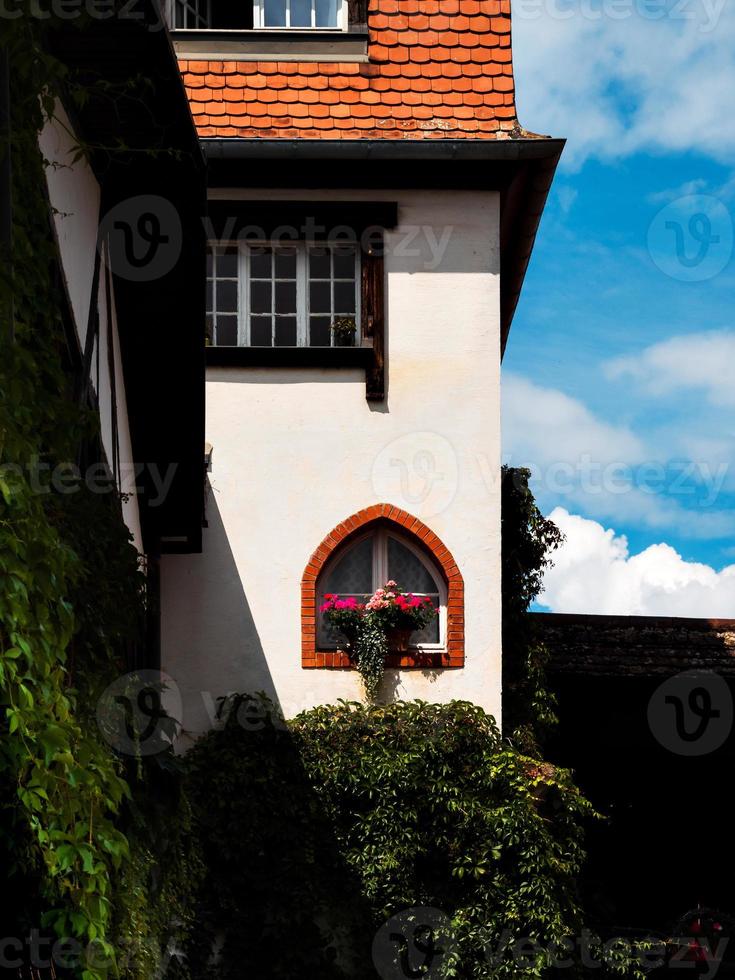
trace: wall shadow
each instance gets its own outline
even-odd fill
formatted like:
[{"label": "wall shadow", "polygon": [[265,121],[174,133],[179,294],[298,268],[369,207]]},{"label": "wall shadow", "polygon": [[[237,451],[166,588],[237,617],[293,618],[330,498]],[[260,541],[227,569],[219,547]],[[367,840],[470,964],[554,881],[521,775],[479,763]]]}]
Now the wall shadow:
[{"label": "wall shadow", "polygon": [[262,980],[375,980],[371,949],[376,925],[358,875],[347,865],[331,819],[302,760],[300,742],[262,700],[243,695],[233,700],[225,728],[211,733],[187,755],[189,793],[194,804],[205,877],[200,888],[195,928],[186,954],[196,980],[241,980],[246,976]]},{"label": "wall shadow", "polygon": [[[183,702],[183,733],[178,748],[186,750],[195,738],[212,727],[217,699],[233,692],[244,690],[262,692],[278,706],[278,698],[275,686],[218,505],[217,493],[208,485],[206,501],[207,524],[203,532],[203,551],[200,555],[172,556],[166,559],[165,573],[162,577],[162,605],[165,612],[164,667],[179,684]],[[185,606],[179,602],[179,596],[186,596]],[[178,671],[185,682],[177,678]]]}]

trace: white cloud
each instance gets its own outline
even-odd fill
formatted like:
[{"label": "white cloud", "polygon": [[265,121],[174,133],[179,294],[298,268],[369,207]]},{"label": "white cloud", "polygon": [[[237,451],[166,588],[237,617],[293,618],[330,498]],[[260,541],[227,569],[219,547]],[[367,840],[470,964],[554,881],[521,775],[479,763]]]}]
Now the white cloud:
[{"label": "white cloud", "polygon": [[615,379],[626,376],[633,378],[651,395],[658,397],[672,394],[683,389],[693,389],[702,391],[711,404],[728,408],[735,407],[735,386],[730,375],[730,366],[735,364],[735,331],[722,330],[696,333],[674,337],[651,346],[634,355],[616,358],[605,365],[605,372],[608,378]]},{"label": "white cloud", "polygon": [[675,188],[671,188],[649,194],[646,199],[653,204],[669,204],[683,197],[695,195],[699,195],[708,190],[708,182],[703,178],[698,178],[686,182]]},{"label": "white cloud", "polygon": [[563,213],[568,215],[577,199],[579,194],[578,190],[570,185],[558,184],[556,187],[556,195]]},{"label": "white cloud", "polygon": [[684,435],[676,426],[662,440],[660,431],[653,433],[650,444],[624,425],[613,425],[599,418],[579,401],[555,389],[542,387],[511,373],[503,373],[503,431],[504,459],[512,465],[529,467],[533,475],[532,486],[542,508],[563,504],[593,517],[657,531],[671,531],[688,538],[715,539],[735,534],[735,513],[716,508],[722,489],[735,478],[728,464],[718,452],[722,445],[717,441],[689,446],[697,455],[683,453]]},{"label": "white cloud", "polygon": [[652,615],[721,618],[735,617],[735,565],[731,565],[718,572],[708,565],[686,561],[670,546],[664,543],[652,545],[636,555],[630,555],[626,537],[596,522],[571,513],[558,506],[549,516],[566,535],[566,541],[554,555],[554,566],[547,570],[544,579],[545,591],[538,601],[555,612],[630,615]]},{"label": "white cloud", "polygon": [[719,160],[730,160],[735,150],[735,116],[730,105],[735,84],[735,4],[730,0],[513,0],[514,57],[520,122],[530,130],[570,139],[563,162],[569,169],[580,165],[590,156],[612,160],[640,151],[702,151]]},{"label": "white cloud", "polygon": [[635,463],[648,457],[643,443],[625,427],[611,425],[599,419],[580,402],[555,389],[541,387],[520,376],[506,373],[503,376],[503,434],[506,445],[511,449],[514,459],[544,466],[561,462],[576,462],[587,454],[599,463],[621,462]]}]

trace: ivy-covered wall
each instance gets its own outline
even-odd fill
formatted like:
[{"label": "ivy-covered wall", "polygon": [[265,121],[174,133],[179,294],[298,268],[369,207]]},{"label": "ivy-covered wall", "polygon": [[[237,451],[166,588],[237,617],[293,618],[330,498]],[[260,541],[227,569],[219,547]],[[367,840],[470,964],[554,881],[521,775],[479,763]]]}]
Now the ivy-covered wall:
[{"label": "ivy-covered wall", "polygon": [[94,948],[75,972],[90,980],[107,975],[113,953],[110,938],[114,878],[130,849],[119,824],[120,809],[131,794],[123,763],[100,737],[93,711],[98,691],[126,667],[127,653],[140,638],[145,602],[145,578],[121,517],[120,500],[113,485],[93,492],[80,483],[73,492],[57,493],[52,481],[38,476],[62,471],[99,445],[97,416],[82,406],[68,353],[62,319],[66,298],[61,288],[38,135],[60,92],[72,102],[85,96],[48,52],[45,22],[23,8],[23,16],[0,19],[0,44],[9,62],[10,125],[0,151],[12,164],[12,186],[1,189],[12,200],[12,247],[0,260],[0,672],[0,862],[8,877],[3,889],[3,936],[20,937],[25,945],[19,956],[27,962],[25,939],[31,929],[45,930]]}]

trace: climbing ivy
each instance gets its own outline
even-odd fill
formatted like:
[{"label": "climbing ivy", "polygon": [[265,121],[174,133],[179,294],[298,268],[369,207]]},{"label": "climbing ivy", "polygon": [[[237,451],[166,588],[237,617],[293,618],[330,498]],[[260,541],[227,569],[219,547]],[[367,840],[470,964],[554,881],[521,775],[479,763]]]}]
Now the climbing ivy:
[{"label": "climbing ivy", "polygon": [[503,716],[505,734],[523,751],[538,754],[543,737],[555,723],[555,698],[548,686],[546,676],[548,653],[534,626],[529,607],[541,592],[544,569],[552,563],[552,555],[564,538],[557,527],[540,512],[529,486],[530,470],[504,466],[502,470],[502,629],[503,663]]},{"label": "climbing ivy", "polygon": [[96,440],[94,417],[80,409],[67,363],[61,312],[65,300],[54,272],[57,263],[38,137],[45,116],[52,116],[57,92],[76,92],[64,68],[48,54],[45,22],[26,14],[0,20],[0,46],[10,62],[10,136],[0,148],[12,161],[13,240],[0,265],[0,591],[0,785],[5,789],[0,806],[0,853],[9,872],[5,895],[11,899],[3,929],[49,928],[87,950],[72,969],[85,980],[106,977],[115,955],[110,940],[113,877],[130,851],[126,840],[115,818],[130,792],[121,761],[100,738],[94,718],[94,693],[125,666],[125,651],[138,639],[142,615],[144,577],[120,514],[120,500],[111,485],[108,493],[93,493],[82,484],[67,494],[38,479],[39,472],[52,473],[78,459],[80,444]]},{"label": "climbing ivy", "polygon": [[566,772],[522,756],[502,740],[492,718],[479,707],[462,701],[441,705],[402,701],[385,706],[343,703],[315,708],[286,723],[260,698],[231,697],[225,727],[204,737],[187,756],[188,780],[206,870],[190,957],[195,977],[222,980],[248,975],[285,980],[316,976],[341,980],[376,977],[376,964],[382,977],[421,976],[423,972],[402,972],[383,958],[398,949],[405,920],[392,918],[412,908],[419,926],[446,921],[453,939],[427,976],[464,978],[542,976],[550,958],[542,953],[522,972],[511,950],[519,939],[541,940],[547,948],[580,929],[573,882],[583,860],[581,820],[590,810]]}]

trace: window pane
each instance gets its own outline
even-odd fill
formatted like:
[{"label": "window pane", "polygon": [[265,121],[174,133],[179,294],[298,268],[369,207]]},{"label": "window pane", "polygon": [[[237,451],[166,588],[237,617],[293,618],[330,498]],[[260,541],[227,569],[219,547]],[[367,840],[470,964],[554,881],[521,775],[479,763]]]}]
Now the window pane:
[{"label": "window pane", "polygon": [[297,346],[297,322],[295,317],[276,317],[275,322],[275,346]]},{"label": "window pane", "polygon": [[209,279],[213,276],[213,253],[210,248],[207,253],[206,260],[206,274]]},{"label": "window pane", "polygon": [[265,0],[264,9],[264,26],[269,27],[281,27],[286,26],[286,0]]},{"label": "window pane", "polygon": [[[403,591],[412,592],[430,597],[435,608],[439,606],[439,595],[437,591],[437,583],[421,561],[414,553],[391,535],[388,539],[388,564],[389,576],[396,581]],[[411,638],[412,646],[427,643],[436,644],[440,642],[440,619],[437,615],[423,630],[414,632]]]},{"label": "window pane", "polygon": [[337,12],[337,0],[316,0],[316,27],[338,27]]},{"label": "window pane", "polygon": [[373,591],[372,571],[373,567],[373,538],[369,536],[345,552],[325,578],[322,593],[368,595]]},{"label": "window pane", "polygon": [[310,311],[313,313],[331,313],[331,283],[327,282],[310,282]]},{"label": "window pane", "polygon": [[275,259],[275,278],[280,279],[296,279],[296,260],[297,252],[293,249],[288,250],[280,250],[276,252]]},{"label": "window pane", "polygon": [[237,316],[229,315],[224,316],[220,315],[216,317],[216,345],[221,346],[237,346]]},{"label": "window pane", "polygon": [[272,346],[272,321],[271,317],[253,316],[251,319],[251,346]]},{"label": "window pane", "polygon": [[214,343],[214,327],[213,318],[211,315],[207,315],[205,319],[205,342],[210,345]]},{"label": "window pane", "polygon": [[309,276],[313,279],[326,279],[330,277],[331,273],[331,259],[330,252],[325,248],[315,248],[310,251]]},{"label": "window pane", "polygon": [[277,282],[275,289],[275,313],[296,313],[296,282]]},{"label": "window pane", "polygon": [[262,278],[271,279],[271,254],[272,250],[267,248],[253,248],[250,254],[250,270],[251,278]]},{"label": "window pane", "polygon": [[238,306],[238,285],[236,281],[224,280],[226,281],[218,281],[216,295],[217,311],[222,312],[233,313],[237,312]]},{"label": "window pane", "polygon": [[290,23],[291,27],[311,27],[311,0],[291,0],[290,9],[291,16]]},{"label": "window pane", "polygon": [[218,278],[237,278],[238,274],[238,254],[236,250],[228,249],[227,251],[218,253],[216,263],[216,274]]},{"label": "window pane", "polygon": [[310,346],[331,346],[331,317],[310,317]]},{"label": "window pane", "polygon": [[335,278],[339,278],[354,279],[355,271],[355,254],[353,249],[345,249],[341,248],[334,251],[334,274]]},{"label": "window pane", "polygon": [[395,580],[401,589],[408,592],[425,593],[434,593],[438,590],[435,581],[419,558],[410,550],[393,537],[388,538],[388,569],[390,578]]},{"label": "window pane", "polygon": [[334,298],[335,312],[342,314],[349,313],[354,314],[355,310],[355,284],[348,282],[336,282],[334,286]]},{"label": "window pane", "polygon": [[255,281],[251,283],[250,308],[252,313],[256,314],[261,313],[270,313],[272,309],[272,287],[270,282]]},{"label": "window pane", "polygon": [[[415,631],[412,636],[410,641],[412,645],[419,645],[432,643],[437,645],[440,641],[440,623],[438,614],[423,630]],[[430,596],[436,609],[439,603],[439,598],[436,593],[435,595]]]},{"label": "window pane", "polygon": [[210,313],[213,309],[213,283],[209,280],[206,285],[206,311]]}]

